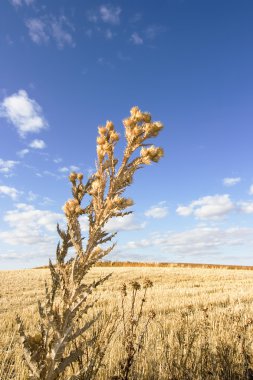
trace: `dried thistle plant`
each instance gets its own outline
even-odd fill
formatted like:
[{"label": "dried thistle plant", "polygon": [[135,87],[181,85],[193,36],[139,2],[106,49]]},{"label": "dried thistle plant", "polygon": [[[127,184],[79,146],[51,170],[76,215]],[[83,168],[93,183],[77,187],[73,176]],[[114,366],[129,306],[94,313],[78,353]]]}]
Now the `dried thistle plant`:
[{"label": "dried thistle plant", "polygon": [[[143,311],[144,303],[146,302],[147,290],[153,286],[152,280],[146,279],[142,287],[138,281],[131,281],[128,289],[125,283],[121,286],[121,305],[123,328],[123,357],[120,361],[117,369],[116,370],[117,374],[111,377],[111,380],[129,380],[134,363],[143,349],[145,336],[147,333],[150,322],[155,318],[156,314],[154,310],[150,310],[146,318],[144,318]],[[127,292],[130,287],[130,304],[127,308]],[[137,302],[138,295],[140,299],[139,303]]]},{"label": "dried thistle plant", "polygon": [[[39,302],[38,309],[40,318],[37,332],[32,336],[27,334],[20,316],[17,317],[25,361],[29,369],[30,379],[41,379],[52,380],[64,377],[65,371],[70,368],[73,374],[69,379],[92,379],[97,370],[94,360],[90,359],[84,366],[80,365],[82,356],[86,354],[82,344],[76,344],[77,340],[85,337],[99,318],[99,314],[88,318],[88,310],[94,310],[94,303],[91,299],[91,295],[96,288],[107,280],[109,275],[89,284],[84,281],[89,270],[101,259],[112,251],[115,244],[103,248],[105,243],[109,243],[116,234],[107,232],[105,228],[106,223],[113,217],[122,217],[132,212],[125,209],[133,205],[133,200],[121,197],[127,187],[132,183],[134,174],[138,169],[153,162],[158,162],[163,155],[163,149],[146,143],[148,139],[157,136],[163,126],[160,122],[153,122],[149,113],[143,112],[137,107],[132,107],[130,116],[123,121],[125,129],[126,145],[120,166],[114,154],[119,137],[111,121],[107,121],[106,125],[98,128],[96,172],[83,185],[83,175],[72,172],[68,178],[72,184],[72,190],[73,198],[67,201],[63,208],[67,221],[67,227],[64,232],[57,224],[57,230],[61,239],[56,250],[56,264],[49,263],[51,278],[51,286],[45,285],[46,301],[43,305]],[[84,245],[79,220],[80,215],[87,215],[89,223],[89,231]],[[76,254],[71,258],[67,257],[68,251],[72,246]],[[89,195],[87,207],[82,207],[82,202],[85,195]],[[131,157],[140,147],[140,155],[135,158]],[[85,322],[81,327],[79,321],[83,318]],[[95,342],[91,341],[90,346]],[[106,349],[106,339],[104,350]]]}]

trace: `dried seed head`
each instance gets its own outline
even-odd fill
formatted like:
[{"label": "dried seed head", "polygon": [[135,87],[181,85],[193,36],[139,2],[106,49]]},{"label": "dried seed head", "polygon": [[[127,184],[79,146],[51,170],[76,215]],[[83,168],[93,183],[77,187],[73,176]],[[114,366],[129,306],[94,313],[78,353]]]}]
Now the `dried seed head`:
[{"label": "dried seed head", "polygon": [[110,138],[110,142],[113,143],[118,141],[119,139],[119,134],[118,133],[113,131],[112,133],[111,131]]},{"label": "dried seed head", "polygon": [[82,173],[78,173],[77,175],[77,179],[81,182],[83,179],[83,174]]},{"label": "dried seed head", "polygon": [[131,108],[130,113],[132,117],[135,117],[138,112],[140,112],[139,107],[137,106],[135,106]]},{"label": "dried seed head", "polygon": [[107,134],[107,128],[102,126],[103,127],[98,127],[98,131],[101,137],[102,136],[103,136]]},{"label": "dried seed head", "polygon": [[163,158],[164,153],[163,149],[159,147],[155,147],[153,144],[151,147],[147,148],[142,148],[140,154],[141,157],[144,164],[149,164],[152,162],[157,162],[159,161],[162,156]]},{"label": "dried seed head", "polygon": [[76,181],[77,177],[77,173],[73,172],[71,172],[69,176],[69,180],[72,182]]},{"label": "dried seed head", "polygon": [[77,199],[71,199],[67,201],[63,207],[63,210],[66,216],[69,217],[73,216],[75,214],[80,214],[81,210],[79,203]]},{"label": "dried seed head", "polygon": [[132,288],[132,289],[136,290],[140,290],[141,288],[141,286],[139,282],[135,281],[131,281],[130,284],[130,285]]},{"label": "dried seed head", "polygon": [[123,120],[123,125],[127,128],[131,128],[136,124],[134,120],[130,117],[131,118],[127,118]]},{"label": "dried seed head", "polygon": [[150,288],[153,287],[153,282],[149,279],[145,279],[143,287],[144,287],[144,289]]},{"label": "dried seed head", "polygon": [[156,314],[154,310],[151,310],[148,315],[148,316],[150,319],[154,319],[156,316]]},{"label": "dried seed head", "polygon": [[109,131],[113,131],[114,129],[114,125],[112,121],[107,121],[106,123],[106,127]]}]

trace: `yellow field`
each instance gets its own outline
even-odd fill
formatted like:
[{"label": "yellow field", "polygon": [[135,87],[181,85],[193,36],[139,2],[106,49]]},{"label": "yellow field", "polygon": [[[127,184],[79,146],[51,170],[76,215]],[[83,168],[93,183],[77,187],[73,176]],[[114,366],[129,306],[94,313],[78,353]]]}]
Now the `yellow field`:
[{"label": "yellow field", "polygon": [[[120,308],[121,300],[120,287],[124,281],[127,285],[131,279],[141,282],[148,277],[155,284],[148,292],[147,301],[144,305],[144,323],[150,309],[154,310],[156,315],[145,336],[144,347],[138,356],[132,374],[132,379],[166,379],[170,380],[225,379],[251,379],[251,365],[253,333],[253,271],[220,269],[135,267],[95,267],[90,273],[89,278],[96,278],[112,272],[112,276],[95,295],[99,297],[96,309],[102,309],[109,314],[113,313],[116,305]],[[49,272],[47,269],[4,271],[0,272],[0,379],[27,379],[27,372],[22,360],[22,355],[18,340],[15,318],[16,313],[20,314],[29,330],[34,331],[38,317],[36,300],[44,298],[44,281],[49,279]],[[96,379],[109,379],[114,373],[118,362],[122,354],[122,327],[119,323],[105,356],[105,365],[101,367]]]}]

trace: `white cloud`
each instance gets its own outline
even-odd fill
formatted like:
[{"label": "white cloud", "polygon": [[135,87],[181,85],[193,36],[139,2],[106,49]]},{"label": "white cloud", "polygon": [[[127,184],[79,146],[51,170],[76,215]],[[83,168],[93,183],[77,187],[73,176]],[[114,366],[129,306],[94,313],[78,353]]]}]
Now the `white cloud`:
[{"label": "white cloud", "polygon": [[159,25],[150,25],[145,29],[144,33],[147,39],[152,40],[153,40],[160,34],[165,32],[166,31],[166,27]]},{"label": "white cloud", "polygon": [[0,159],[0,173],[8,174],[8,173],[12,172],[13,168],[14,170],[15,165],[19,164],[19,161],[7,160]]},{"label": "white cloud", "polygon": [[109,40],[110,39],[112,39],[114,35],[110,29],[107,29],[105,32],[105,38]]},{"label": "white cloud", "polygon": [[62,173],[67,173],[74,172],[80,170],[80,168],[79,167],[74,165],[69,165],[71,166],[67,166],[59,168],[58,171]]},{"label": "white cloud", "polygon": [[26,133],[38,133],[47,126],[47,122],[43,116],[41,107],[39,105],[35,100],[29,98],[27,92],[23,90],[19,90],[18,93],[15,93],[8,97],[4,98],[3,102],[0,105],[0,116],[5,118],[16,127],[17,130],[21,137],[25,137]]},{"label": "white cloud", "polygon": [[60,158],[55,158],[57,159],[53,159],[53,162],[57,164],[58,163],[62,162],[62,159]]},{"label": "white cloud", "polygon": [[239,209],[240,211],[247,214],[253,214],[253,202],[240,202],[238,203]]},{"label": "white cloud", "polygon": [[132,34],[130,39],[132,43],[136,45],[140,45],[143,44],[143,40],[137,32],[136,32],[132,33]]},{"label": "white cloud", "polygon": [[133,214],[130,214],[123,217],[114,218],[110,219],[108,223],[105,226],[106,231],[110,232],[123,231],[139,230],[145,228],[146,224],[145,222],[137,222]]},{"label": "white cloud", "polygon": [[37,199],[38,197],[38,195],[31,191],[29,191],[27,195],[27,200],[31,202]]},{"label": "white cloud", "polygon": [[42,18],[31,18],[26,21],[26,25],[28,29],[29,35],[33,42],[39,45],[48,43],[51,39],[54,41],[59,49],[63,48],[67,45],[73,47],[75,46],[75,44],[71,33],[74,29],[72,25],[64,15],[57,18],[50,16]]},{"label": "white cloud", "polygon": [[8,196],[9,197],[14,200],[16,200],[21,193],[21,192],[16,189],[17,188],[1,185],[0,188],[0,195]]},{"label": "white cloud", "polygon": [[165,202],[161,202],[160,204],[153,206],[147,210],[144,214],[145,214],[145,216],[151,217],[155,219],[160,219],[166,217],[168,214],[168,208],[167,206],[163,206],[161,205]]},{"label": "white cloud", "polygon": [[229,187],[233,186],[237,184],[241,181],[241,178],[239,177],[228,177],[223,179],[223,183],[224,185]]},{"label": "white cloud", "polygon": [[[115,25],[116,25],[120,23],[120,15],[122,11],[120,7],[116,7],[109,5],[101,5],[96,11],[94,10],[89,10],[87,13],[88,20],[91,22],[96,23],[99,21],[101,21],[108,24]],[[88,35],[91,35],[90,31]]]},{"label": "white cloud", "polygon": [[249,192],[250,195],[253,195],[253,183],[250,187]]},{"label": "white cloud", "polygon": [[57,21],[57,19],[53,19],[50,24],[52,38],[54,39],[58,47],[58,48],[62,49],[65,45],[70,45],[68,46],[74,47],[75,45],[73,38],[69,31],[66,30],[66,27],[73,29],[72,25],[70,24],[65,16],[61,16]]},{"label": "white cloud", "polygon": [[26,21],[26,25],[28,29],[29,35],[33,42],[37,44],[47,43],[49,39],[49,36],[47,30],[47,26],[45,22],[38,18],[34,18]]},{"label": "white cloud", "polygon": [[128,242],[125,248],[128,249],[134,249],[150,247],[154,247],[158,248],[163,252],[171,255],[176,254],[183,255],[188,258],[192,255],[200,255],[219,254],[224,248],[240,246],[253,245],[253,228],[242,228],[238,227],[223,229],[215,227],[197,227],[190,230],[179,232],[170,232],[162,234],[155,234],[149,238],[136,241],[132,241]]},{"label": "white cloud", "polygon": [[187,206],[180,205],[176,211],[180,216],[186,216],[193,215],[199,219],[218,219],[223,217],[235,208],[235,206],[231,200],[228,194],[222,195],[206,196],[192,202]]},{"label": "white cloud", "polygon": [[103,22],[111,24],[119,24],[120,22],[121,7],[115,7],[107,5],[101,5],[99,9],[100,16]]},{"label": "white cloud", "polygon": [[23,149],[17,152],[17,155],[21,158],[22,158],[27,154],[29,153],[29,149],[25,148],[26,149]]},{"label": "white cloud", "polygon": [[32,4],[35,0],[10,0],[11,4],[16,7],[20,7],[21,6],[26,5],[28,6]]},{"label": "white cloud", "polygon": [[[56,237],[56,223],[63,220],[63,215],[46,210],[42,210],[36,209],[31,205],[20,203],[16,205],[16,209],[6,212],[4,216],[4,221],[9,225],[9,229],[6,231],[0,231],[0,237],[4,243],[12,245],[34,245],[36,252],[38,244],[52,243]],[[52,233],[55,233],[53,236]]]},{"label": "white cloud", "polygon": [[43,140],[39,139],[36,139],[32,141],[29,145],[29,147],[36,149],[44,149],[46,146],[45,142]]}]

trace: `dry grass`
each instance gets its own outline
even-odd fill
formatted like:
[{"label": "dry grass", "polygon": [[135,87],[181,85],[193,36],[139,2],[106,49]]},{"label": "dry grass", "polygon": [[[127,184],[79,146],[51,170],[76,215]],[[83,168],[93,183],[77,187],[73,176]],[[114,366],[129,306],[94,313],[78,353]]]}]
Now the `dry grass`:
[{"label": "dry grass", "polygon": [[[112,276],[100,289],[98,302],[93,313],[102,308],[104,312],[102,318],[120,305],[120,288],[122,283],[137,280],[141,282],[148,276],[153,282],[155,286],[149,290],[148,301],[145,306],[145,315],[153,308],[156,312],[156,318],[152,323],[145,339],[143,352],[139,356],[133,369],[138,375],[138,379],[240,379],[251,379],[250,370],[252,336],[253,300],[253,272],[244,270],[184,268],[127,267],[97,268],[92,269],[87,277],[94,279],[112,272]],[[27,379],[27,370],[22,360],[22,353],[17,340],[15,317],[16,313],[20,314],[28,330],[33,334],[37,320],[37,300],[44,298],[44,281],[49,279],[49,269],[13,271],[0,272],[1,291],[0,296],[0,348],[0,379]],[[101,366],[97,379],[109,379],[114,373],[115,367],[121,358],[121,326],[118,326],[105,358],[105,366]]]}]

